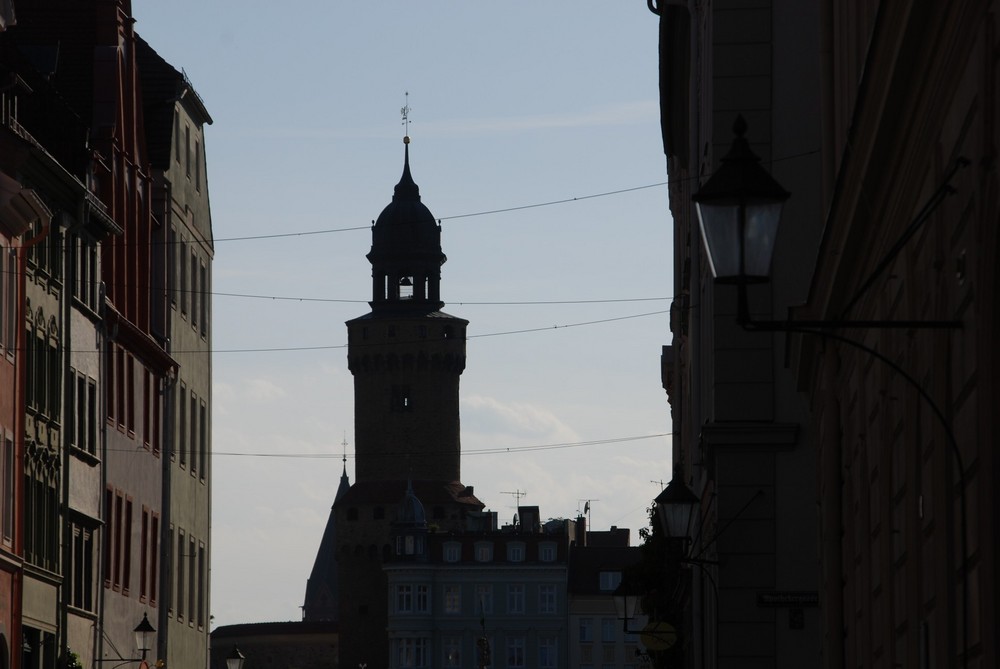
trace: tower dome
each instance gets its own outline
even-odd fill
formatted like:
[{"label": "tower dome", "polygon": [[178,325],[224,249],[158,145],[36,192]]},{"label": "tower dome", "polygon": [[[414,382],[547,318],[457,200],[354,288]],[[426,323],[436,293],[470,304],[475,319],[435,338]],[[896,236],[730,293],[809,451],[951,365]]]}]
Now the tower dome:
[{"label": "tower dome", "polygon": [[417,311],[435,311],[444,305],[440,298],[440,268],[447,259],[441,248],[440,227],[430,210],[421,200],[418,186],[412,178],[409,162],[409,137],[404,139],[404,166],[400,181],[396,184],[391,202],[383,209],[372,227],[372,247],[367,256],[372,265],[373,279],[373,298],[371,304],[374,311],[389,308]]},{"label": "tower dome", "polygon": [[396,524],[401,528],[426,528],[426,513],[423,505],[414,492],[411,481],[408,481],[405,495],[399,506]]}]

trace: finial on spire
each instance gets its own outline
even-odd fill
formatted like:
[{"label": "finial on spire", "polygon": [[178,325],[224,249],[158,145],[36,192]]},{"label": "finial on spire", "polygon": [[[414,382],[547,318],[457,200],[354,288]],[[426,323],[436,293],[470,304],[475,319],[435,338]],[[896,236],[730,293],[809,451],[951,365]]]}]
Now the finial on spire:
[{"label": "finial on spire", "polygon": [[410,140],[408,131],[409,123],[409,115],[412,110],[408,103],[408,90],[405,93],[405,101],[404,105],[400,110],[402,118],[402,124],[405,127],[404,144],[409,144]]}]

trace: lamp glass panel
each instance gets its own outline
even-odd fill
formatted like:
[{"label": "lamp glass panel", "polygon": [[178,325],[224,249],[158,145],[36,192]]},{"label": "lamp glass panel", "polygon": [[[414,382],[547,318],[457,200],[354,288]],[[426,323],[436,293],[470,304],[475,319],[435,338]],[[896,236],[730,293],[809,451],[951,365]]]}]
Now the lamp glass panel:
[{"label": "lamp glass panel", "polygon": [[745,240],[744,245],[745,261],[744,270],[747,277],[765,278],[769,276],[778,225],[783,205],[783,201],[772,201],[768,202],[747,203],[746,210]]},{"label": "lamp glass panel", "polygon": [[139,652],[148,652],[151,648],[148,638],[149,632],[143,629],[137,629],[134,631],[135,637],[136,647]]},{"label": "lamp glass panel", "polygon": [[661,520],[664,525],[668,536],[675,538],[690,538],[691,520],[695,505],[692,503],[678,502],[672,502],[657,505]]},{"label": "lamp glass panel", "polygon": [[613,597],[616,612],[618,619],[627,619],[626,596],[624,593],[616,593]]},{"label": "lamp glass panel", "polygon": [[242,669],[245,659],[242,657],[231,657],[226,660],[227,669]]},{"label": "lamp glass panel", "polygon": [[715,278],[735,277],[739,275],[740,267],[739,259],[740,249],[739,222],[739,206],[737,202],[716,201],[711,203],[700,202],[696,204],[703,241],[708,255],[712,273]]}]

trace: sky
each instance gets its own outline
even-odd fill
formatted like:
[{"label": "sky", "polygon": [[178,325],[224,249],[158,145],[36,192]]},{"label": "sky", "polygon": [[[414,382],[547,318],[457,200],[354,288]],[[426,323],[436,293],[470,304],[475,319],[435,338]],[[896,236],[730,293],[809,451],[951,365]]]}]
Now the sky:
[{"label": "sky", "polygon": [[424,202],[442,224],[444,311],[469,320],[466,370],[461,378],[462,479],[506,523],[513,517],[517,490],[523,504],[539,506],[543,518],[575,517],[589,499],[592,528],[629,527],[635,544],[648,507],[670,475],[669,411],[659,372],[661,346],[670,342],[671,230],[658,112],[657,20],[643,1],[385,2],[294,0],[280,4],[258,0],[133,0],[137,30],[161,55],[190,78],[213,118],[205,143],[216,253],[213,268],[213,467],[212,608],[215,625],[300,619],[306,584],[344,465],[353,482],[353,381],[346,364],[346,321],[369,312],[371,223],[389,201],[403,168],[401,107],[409,104],[410,166]]}]

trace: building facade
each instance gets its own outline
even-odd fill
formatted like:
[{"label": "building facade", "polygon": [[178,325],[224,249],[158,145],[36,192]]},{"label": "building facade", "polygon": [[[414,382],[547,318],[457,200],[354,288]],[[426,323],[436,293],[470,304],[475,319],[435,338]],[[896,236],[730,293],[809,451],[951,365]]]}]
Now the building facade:
[{"label": "building facade", "polygon": [[151,207],[160,224],[154,232],[155,246],[163,251],[157,259],[163,265],[154,274],[157,293],[165,296],[166,308],[156,312],[168,337],[165,347],[178,369],[162,386],[164,444],[169,455],[161,460],[162,487],[170,492],[160,517],[152,518],[157,535],[162,535],[157,558],[160,562],[160,598],[167,604],[158,608],[159,654],[187,666],[206,666],[209,649],[210,582],[211,446],[211,270],[214,251],[205,152],[205,127],[213,121],[192,83],[139,38],[136,47],[144,104],[145,136],[152,174]]},{"label": "building facade", "polygon": [[551,532],[545,532],[534,509],[534,522],[497,530],[470,532],[430,532],[423,505],[410,486],[396,510],[390,558],[383,564],[388,586],[388,637],[391,669],[484,666],[543,669],[567,666],[567,567],[571,536],[562,524]]},{"label": "building facade", "polygon": [[994,157],[998,150],[998,2],[969,1],[938,4],[876,2],[861,6],[831,3],[825,9],[821,42],[830,46],[822,77],[824,229],[807,300],[795,317],[820,319],[956,321],[956,327],[893,329],[855,327],[837,331],[845,340],[798,339],[792,360],[810,400],[818,458],[824,666],[917,666],[986,667],[998,664],[998,517],[996,437],[998,433],[997,337],[998,180]]},{"label": "building facade", "polygon": [[626,572],[640,560],[640,548],[628,546],[627,540],[617,545],[574,545],[569,552],[567,617],[568,647],[568,667],[596,667],[622,669],[638,669],[644,662],[644,647],[637,631],[644,629],[648,618],[640,613],[625,626],[613,598]]},{"label": "building facade", "polygon": [[[712,3],[653,3],[660,20],[662,121],[675,229],[675,294],[671,346],[665,350],[665,374],[674,418],[675,460],[701,499],[705,531],[695,540],[719,566],[706,567],[717,580],[718,611],[708,586],[696,578],[686,607],[691,666],[994,666],[997,661],[996,459],[991,444],[997,430],[995,372],[996,207],[997,5],[986,0],[951,3],[857,3],[718,0]],[[750,310],[755,319],[790,320],[779,331],[806,320],[828,323],[807,333],[745,332],[735,324],[735,287],[712,284],[690,197],[716,168],[732,137],[728,129],[737,113],[747,120],[746,136],[768,170],[790,194],[778,231],[770,283],[750,287]],[[713,655],[699,657],[699,639],[709,639]]]},{"label": "building facade", "polygon": [[671,311],[672,342],[663,355],[673,423],[673,458],[678,474],[703,502],[692,552],[715,563],[692,568],[681,641],[690,666],[812,666],[819,654],[820,616],[815,606],[770,607],[759,602],[784,593],[817,593],[816,454],[809,432],[808,409],[785,362],[785,338],[779,334],[744,331],[737,323],[737,287],[714,284],[703,249],[691,196],[715,170],[734,139],[732,125],[740,114],[746,119],[751,148],[793,197],[785,204],[784,221],[795,220],[794,233],[779,236],[770,283],[749,286],[750,311],[759,318],[783,318],[787,306],[803,301],[810,273],[804,259],[811,257],[819,231],[820,128],[819,105],[819,2],[771,0],[744,2],[722,0],[709,3],[653,3],[659,15],[661,114],[674,232],[674,301]]},{"label": "building facade", "polygon": [[[0,67],[4,73],[1,171],[4,175],[4,268],[14,280],[4,282],[5,316],[17,331],[17,354],[4,336],[4,358],[13,364],[13,376],[3,367],[3,408],[5,445],[11,423],[15,431],[10,450],[17,483],[3,485],[3,509],[11,509],[14,528],[0,546],[5,552],[0,583],[4,645],[0,644],[2,666],[49,669],[64,665],[91,667],[135,657],[133,628],[146,617],[157,626],[165,644],[161,571],[168,532],[162,518],[177,501],[198,519],[203,563],[207,564],[209,495],[173,489],[164,469],[166,391],[180,368],[168,351],[167,277],[177,259],[166,254],[165,216],[153,206],[163,201],[148,147],[152,136],[171,136],[175,119],[145,118],[157,102],[143,97],[142,42],[136,34],[127,0],[86,3],[41,0],[18,5],[0,36]],[[204,666],[207,662],[207,576],[189,586],[191,600],[205,603],[192,653],[164,646],[150,650],[150,658]],[[184,360],[201,385],[206,389],[211,366]],[[190,206],[204,214],[208,209],[207,192]],[[195,124],[210,121],[202,108],[191,107]],[[207,325],[211,306],[204,300],[198,316]],[[210,252],[198,257],[209,266]],[[20,531],[13,519],[24,517]]]}]

